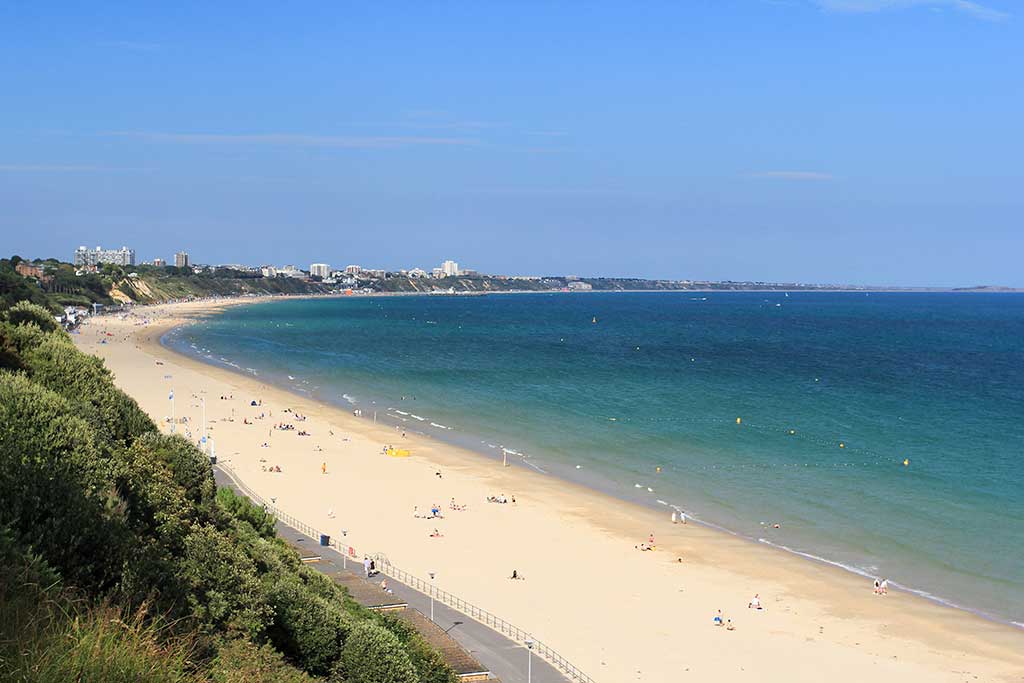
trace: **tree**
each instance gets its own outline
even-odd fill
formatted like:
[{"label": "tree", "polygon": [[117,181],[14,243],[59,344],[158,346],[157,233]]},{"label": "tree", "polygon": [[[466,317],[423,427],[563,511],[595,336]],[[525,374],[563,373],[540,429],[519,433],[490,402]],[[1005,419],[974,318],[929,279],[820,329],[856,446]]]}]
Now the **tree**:
[{"label": "tree", "polygon": [[179,572],[186,582],[190,591],[188,599],[192,613],[201,621],[223,632],[236,632],[252,638],[260,638],[269,620],[271,612],[260,584],[257,569],[243,547],[227,534],[210,525],[194,526],[185,540],[185,552],[179,566]]},{"label": "tree", "polygon": [[131,398],[113,386],[111,375],[99,358],[81,353],[75,348],[67,334],[51,333],[34,340],[32,345],[21,347],[22,357],[34,380],[71,401],[77,407],[76,414],[85,419],[97,430],[100,445],[112,447],[117,444],[126,445],[135,437],[147,432],[156,431],[156,426]]},{"label": "tree", "polygon": [[20,370],[24,368],[11,325],[0,320],[0,370]]},{"label": "tree", "polygon": [[416,672],[398,638],[385,628],[371,621],[367,621],[359,624],[352,629],[343,649],[337,673],[343,675],[348,683],[418,683]]},{"label": "tree", "polygon": [[86,421],[73,415],[71,404],[67,400],[19,375],[0,372],[0,502],[0,525],[8,524],[21,542],[29,545],[72,583],[84,588],[107,589],[116,584],[125,552],[126,530],[117,498],[111,486],[108,466],[98,456],[94,430]]},{"label": "tree", "polygon": [[6,313],[7,320],[14,325],[25,324],[34,325],[44,332],[52,332],[60,329],[53,315],[42,306],[26,301],[22,301],[13,305]]},{"label": "tree", "polygon": [[216,502],[226,512],[236,519],[250,525],[255,532],[264,538],[271,539],[276,535],[275,526],[275,519],[273,515],[258,507],[246,498],[237,494],[231,489],[226,487],[216,490]]}]

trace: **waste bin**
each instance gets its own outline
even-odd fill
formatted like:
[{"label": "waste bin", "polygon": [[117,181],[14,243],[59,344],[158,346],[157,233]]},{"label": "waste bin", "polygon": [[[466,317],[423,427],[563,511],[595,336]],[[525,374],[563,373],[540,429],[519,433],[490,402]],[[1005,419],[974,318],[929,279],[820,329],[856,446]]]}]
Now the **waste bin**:
[{"label": "waste bin", "polygon": [[325,534],[320,534],[320,545],[325,547],[330,545],[330,536]]}]

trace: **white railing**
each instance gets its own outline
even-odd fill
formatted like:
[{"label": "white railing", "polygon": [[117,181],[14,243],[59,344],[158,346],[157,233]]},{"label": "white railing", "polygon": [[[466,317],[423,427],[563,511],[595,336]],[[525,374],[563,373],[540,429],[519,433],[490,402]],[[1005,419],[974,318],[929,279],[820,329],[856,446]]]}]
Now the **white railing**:
[{"label": "white railing", "polygon": [[[532,650],[573,681],[579,683],[593,683],[592,679],[581,670],[545,644],[531,637],[529,633],[493,614],[451,593],[437,588],[433,584],[396,567],[383,553],[373,553],[375,564],[382,573],[444,604],[489,627],[516,642],[525,645],[532,641]],[[284,512],[245,485],[228,465],[221,463],[214,465],[228,476],[241,492],[285,524],[318,541],[321,535],[320,531]],[[355,558],[357,554],[352,546],[343,546],[334,538],[330,538],[330,547],[344,556]]]}]

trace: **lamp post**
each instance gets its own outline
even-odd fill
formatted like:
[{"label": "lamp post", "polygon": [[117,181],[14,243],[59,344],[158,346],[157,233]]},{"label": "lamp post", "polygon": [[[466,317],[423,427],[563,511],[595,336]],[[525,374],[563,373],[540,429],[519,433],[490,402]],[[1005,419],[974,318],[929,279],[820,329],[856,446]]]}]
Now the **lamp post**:
[{"label": "lamp post", "polygon": [[528,676],[527,683],[532,683],[532,649],[534,645],[534,641],[528,637],[525,642],[526,646],[528,650]]},{"label": "lamp post", "polygon": [[431,622],[434,622],[434,596],[433,594],[434,590],[433,586],[433,582],[435,578],[435,572],[432,571],[428,573],[431,581],[430,592],[430,618]]}]

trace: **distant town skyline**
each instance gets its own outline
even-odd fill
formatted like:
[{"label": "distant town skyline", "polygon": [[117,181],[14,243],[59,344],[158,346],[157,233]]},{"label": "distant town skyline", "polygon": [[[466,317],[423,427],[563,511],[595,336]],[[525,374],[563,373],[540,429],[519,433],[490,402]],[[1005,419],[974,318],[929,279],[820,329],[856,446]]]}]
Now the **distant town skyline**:
[{"label": "distant town skyline", "polygon": [[1017,87],[1024,65],[1022,7],[1007,0],[820,0],[557,4],[508,3],[324,5],[302,9],[258,2],[249,9],[187,1],[175,5],[75,6],[18,3],[0,8],[0,87],[12,95],[0,112],[0,250],[25,256],[69,258],[67,245],[131,245],[139,260],[166,259],[185,249],[194,263],[365,263],[378,268],[432,268],[451,257],[481,272],[935,286],[1024,285],[1024,166],[1024,89]]}]

